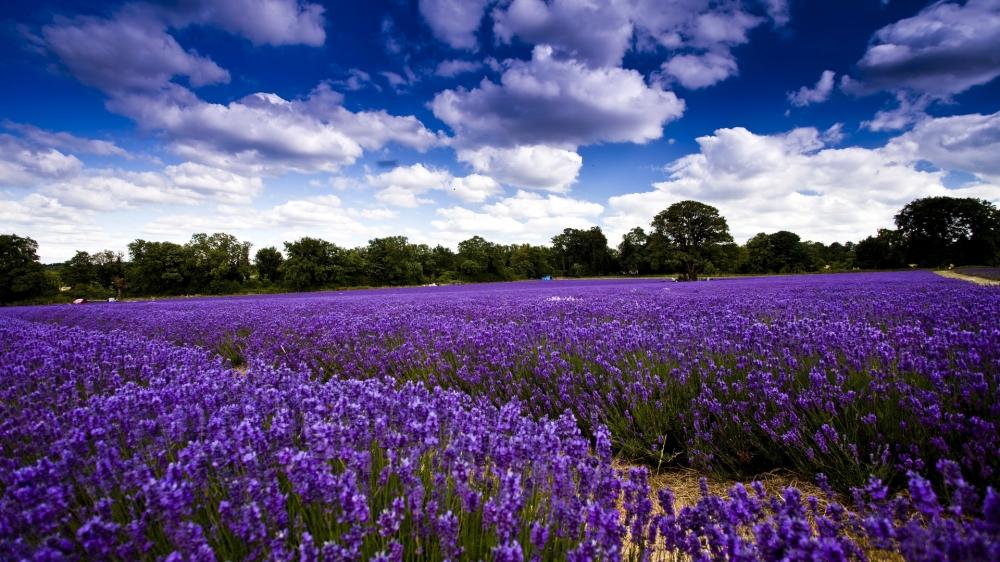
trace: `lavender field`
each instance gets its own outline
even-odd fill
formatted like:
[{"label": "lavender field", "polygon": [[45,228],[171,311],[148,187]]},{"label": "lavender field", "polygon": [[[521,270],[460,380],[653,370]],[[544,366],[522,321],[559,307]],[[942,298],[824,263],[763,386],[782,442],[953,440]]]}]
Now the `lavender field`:
[{"label": "lavender field", "polygon": [[[920,272],[822,275],[675,283],[660,280],[562,281],[1,309],[0,318],[0,559],[333,560],[839,560],[843,559],[1000,560],[1000,291]],[[699,501],[681,506],[668,488],[650,489],[649,473],[687,466],[706,474],[741,482],[720,496],[705,490]],[[817,498],[795,488],[768,492],[753,477],[774,470],[788,471],[824,490]]]}]

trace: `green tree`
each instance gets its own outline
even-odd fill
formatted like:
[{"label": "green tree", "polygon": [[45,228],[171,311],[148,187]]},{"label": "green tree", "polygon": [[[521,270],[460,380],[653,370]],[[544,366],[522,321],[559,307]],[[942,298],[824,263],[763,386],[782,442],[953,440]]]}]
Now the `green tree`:
[{"label": "green tree", "polygon": [[510,253],[509,268],[514,276],[524,279],[537,279],[544,275],[550,275],[553,271],[550,258],[550,250],[544,247],[527,244],[516,244],[510,246]]},{"label": "green tree", "polygon": [[108,289],[116,289],[120,297],[122,290],[128,285],[125,283],[126,269],[123,253],[110,250],[104,250],[90,255],[90,260],[94,268],[96,282],[101,288]]},{"label": "green tree", "polygon": [[0,235],[0,303],[8,303],[37,297],[52,293],[55,289],[46,274],[45,269],[39,261],[37,253],[37,242],[29,237],[21,237],[15,234]]},{"label": "green tree", "polygon": [[193,261],[189,249],[184,246],[170,242],[152,242],[138,239],[128,245],[130,256],[129,278],[131,279],[130,284],[137,294],[149,295],[172,294],[183,294],[191,290],[191,269]]},{"label": "green tree", "polygon": [[426,248],[420,253],[422,266],[425,274],[431,280],[449,281],[457,277],[457,254],[449,248],[439,245],[432,248]]},{"label": "green tree", "polygon": [[367,277],[368,265],[366,248],[355,248],[344,250],[334,245],[333,257],[332,282],[338,286],[358,286],[371,284],[371,280]]},{"label": "green tree", "polygon": [[510,274],[507,268],[506,252],[496,244],[490,242],[479,236],[475,236],[459,243],[456,260],[459,274],[465,279],[475,281],[496,281],[508,279]]},{"label": "green tree", "polygon": [[718,260],[724,244],[733,242],[727,223],[715,207],[697,201],[687,200],[673,204],[656,215],[651,224],[653,231],[658,237],[668,257],[680,265],[683,279],[696,280],[698,276],[714,259]]},{"label": "green tree", "polygon": [[987,264],[994,259],[1000,246],[1000,211],[991,202],[973,198],[957,198],[940,196],[917,199],[904,206],[895,217],[895,222],[904,242],[907,262],[932,267],[949,265]]},{"label": "green tree", "polygon": [[78,287],[92,284],[97,281],[97,272],[91,256],[87,251],[77,251],[71,259],[67,261],[65,266],[61,274],[62,281],[66,284],[73,287]]},{"label": "green tree", "polygon": [[336,276],[336,255],[340,249],[335,245],[322,239],[303,237],[296,241],[284,243],[287,259],[281,264],[279,271],[285,283],[290,287],[296,290],[314,289],[332,283]]},{"label": "green tree", "polygon": [[789,231],[779,231],[772,234],[760,233],[751,238],[747,243],[740,270],[749,273],[795,273],[814,270],[813,258],[808,246],[802,242],[799,236]]},{"label": "green tree", "polygon": [[876,236],[869,236],[857,244],[855,250],[855,264],[862,269],[893,269],[905,267],[904,241],[902,235],[898,231],[889,229],[880,229]]},{"label": "green tree", "polygon": [[651,266],[647,250],[648,241],[648,237],[644,230],[640,227],[636,227],[622,236],[624,237],[618,247],[618,257],[622,272],[631,275],[645,274],[651,272]]},{"label": "green tree", "polygon": [[556,266],[560,269],[563,274],[578,276],[605,275],[612,272],[614,267],[614,257],[608,247],[607,239],[600,228],[596,226],[586,230],[580,229],[568,228],[552,238],[552,252]]},{"label": "green tree", "polygon": [[260,249],[256,252],[254,262],[257,269],[259,278],[263,281],[274,282],[280,281],[280,268],[284,260],[283,256],[277,248],[271,246]]},{"label": "green tree", "polygon": [[232,235],[224,233],[217,233],[210,235],[199,233],[194,235],[186,246],[191,260],[192,287],[195,291],[215,293],[234,292],[249,278],[251,270],[249,254],[252,243],[242,242]]},{"label": "green tree", "polygon": [[413,285],[421,283],[423,278],[423,268],[417,246],[410,244],[405,236],[391,236],[393,237],[377,238],[370,240],[366,252],[368,275],[373,282],[380,285]]},{"label": "green tree", "polygon": [[852,241],[844,244],[837,242],[826,245],[820,242],[808,242],[805,243],[813,264],[813,269],[820,270],[847,270],[854,267],[854,251],[855,245]]}]

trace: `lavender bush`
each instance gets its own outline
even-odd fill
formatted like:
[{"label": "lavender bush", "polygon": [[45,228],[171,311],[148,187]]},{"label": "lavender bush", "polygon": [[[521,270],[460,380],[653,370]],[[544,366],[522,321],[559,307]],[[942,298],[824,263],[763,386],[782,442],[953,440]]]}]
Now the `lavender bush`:
[{"label": "lavender bush", "polygon": [[[914,273],[839,275],[677,284],[656,281],[560,282],[0,310],[2,345],[0,557],[7,558],[442,559],[657,559],[681,554],[697,559],[849,559],[889,550],[911,559],[998,559],[1000,455],[998,383],[1000,359],[1000,291]],[[772,496],[753,484],[677,509],[668,490],[650,491],[644,470],[621,476],[611,468],[611,451],[657,469],[678,463],[742,478],[779,466],[806,475],[824,474],[831,496],[810,499],[793,488]]]},{"label": "lavender bush", "polygon": [[522,416],[516,403],[497,409],[452,391],[432,391],[410,384],[395,388],[378,381],[331,381],[319,384],[298,373],[259,366],[243,377],[203,351],[177,347],[119,332],[104,334],[6,320],[0,327],[4,371],[0,522],[0,558],[320,559],[400,559],[404,551],[426,559],[563,559],[585,551],[590,558],[616,558],[623,542],[616,505],[620,483],[610,464],[610,444],[601,436],[595,455],[571,418],[537,421]]}]

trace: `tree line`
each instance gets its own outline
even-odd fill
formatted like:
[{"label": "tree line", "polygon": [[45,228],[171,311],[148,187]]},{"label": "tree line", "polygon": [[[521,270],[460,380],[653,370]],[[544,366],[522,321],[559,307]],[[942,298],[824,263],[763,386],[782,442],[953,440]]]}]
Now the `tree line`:
[{"label": "tree line", "polygon": [[137,239],[128,245],[128,255],[110,250],[93,253],[78,251],[68,262],[44,266],[38,261],[36,241],[15,235],[0,235],[0,303],[93,298],[311,290],[331,288],[536,279],[546,275],[578,277],[616,275],[672,275],[691,281],[702,275],[788,273],[960,265],[1000,265],[1000,211],[988,201],[967,198],[931,197],[911,201],[895,217],[896,229],[883,229],[859,242],[825,243],[804,241],[794,232],[759,233],[742,245],[735,244],[726,221],[715,207],[696,201],[680,201],[657,214],[647,230],[636,226],[613,248],[600,228],[566,229],[552,238],[550,245],[498,244],[476,235],[459,243],[456,251],[440,245],[413,244],[405,236],[376,237],[363,247],[345,248],[320,238],[305,237],[283,244],[283,248],[264,247],[251,254],[252,244],[225,233],[196,234],[185,244]]}]

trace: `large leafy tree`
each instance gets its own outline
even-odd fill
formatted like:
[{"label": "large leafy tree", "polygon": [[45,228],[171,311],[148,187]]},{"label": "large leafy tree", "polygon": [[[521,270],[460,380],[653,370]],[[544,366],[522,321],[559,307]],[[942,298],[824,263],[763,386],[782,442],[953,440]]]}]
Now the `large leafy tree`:
[{"label": "large leafy tree", "polygon": [[888,229],[880,229],[876,236],[869,236],[857,244],[855,250],[855,264],[862,269],[892,269],[904,267],[905,261],[903,238],[899,231]]},{"label": "large leafy tree", "polygon": [[139,294],[183,294],[192,290],[192,270],[194,261],[188,248],[172,242],[152,242],[138,239],[128,245],[131,261],[129,273],[130,285]]},{"label": "large leafy tree", "polygon": [[427,277],[434,280],[449,280],[457,275],[456,253],[449,248],[439,245],[432,248],[421,245],[419,254],[421,259],[422,269]]},{"label": "large leafy tree", "polygon": [[285,252],[288,257],[281,265],[280,271],[285,283],[294,289],[299,290],[317,288],[334,282],[337,276],[337,256],[342,250],[332,243],[321,239],[304,237],[292,242],[285,242]]},{"label": "large leafy tree", "polygon": [[37,242],[29,237],[21,237],[14,234],[0,236],[0,303],[7,303],[31,298],[43,295],[54,290],[37,255]]},{"label": "large leafy tree", "polygon": [[122,292],[127,286],[126,279],[125,265],[122,252],[109,250],[104,250],[90,255],[90,261],[93,266],[97,284],[104,289],[113,288],[117,290],[120,297]]},{"label": "large leafy tree", "polygon": [[747,242],[746,247],[745,258],[741,268],[744,272],[753,273],[796,273],[814,269],[813,258],[807,245],[801,241],[799,236],[789,231],[779,231],[772,234],[760,233],[756,235]]},{"label": "large leafy tree", "polygon": [[671,205],[654,217],[651,226],[667,255],[680,266],[683,278],[687,280],[696,280],[699,274],[715,259],[720,259],[724,245],[733,241],[726,221],[715,207],[694,200],[686,200]]},{"label": "large leafy tree", "polygon": [[608,241],[602,230],[596,226],[586,230],[582,229],[568,228],[552,238],[552,249],[556,264],[563,273],[576,276],[599,275],[610,273],[613,267],[614,259],[608,246]]},{"label": "large leafy tree", "polygon": [[210,235],[203,233],[193,234],[187,248],[193,261],[192,266],[194,289],[214,293],[232,291],[248,279],[251,271],[249,254],[251,246],[251,242],[242,242],[232,235],[224,233],[217,233]]},{"label": "large leafy tree", "polygon": [[75,254],[66,264],[61,275],[62,282],[74,287],[92,284],[97,281],[96,268],[93,262],[93,258],[87,251],[77,251]]},{"label": "large leafy tree", "polygon": [[413,285],[422,282],[423,272],[419,249],[416,245],[410,244],[405,236],[393,236],[382,238],[376,238],[369,241],[366,253],[366,258],[369,278],[376,284],[399,285]]},{"label": "large leafy tree", "polygon": [[988,201],[972,198],[958,198],[939,196],[914,200],[905,206],[895,217],[897,228],[904,241],[907,261],[923,266],[931,266],[975,264],[986,264],[995,261],[1000,243],[1000,211]]},{"label": "large leafy tree", "polygon": [[456,259],[460,275],[467,280],[478,281],[495,281],[508,279],[510,274],[507,268],[507,253],[504,248],[479,236],[475,236],[459,243],[458,252]]},{"label": "large leafy tree", "polygon": [[553,269],[550,258],[551,251],[546,247],[527,244],[515,244],[510,246],[510,268],[514,275],[520,278],[537,278],[552,273]]},{"label": "large leafy tree", "polygon": [[259,279],[274,282],[280,280],[280,275],[279,270],[284,258],[278,249],[272,246],[259,249],[256,253],[254,263],[257,268]]},{"label": "large leafy tree", "polygon": [[641,274],[650,272],[650,264],[647,249],[648,237],[644,230],[640,227],[636,227],[622,236],[624,237],[618,247],[618,253],[619,261],[622,271],[627,274]]}]

